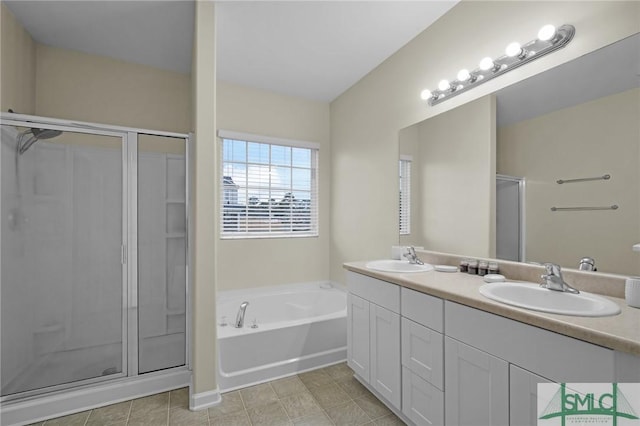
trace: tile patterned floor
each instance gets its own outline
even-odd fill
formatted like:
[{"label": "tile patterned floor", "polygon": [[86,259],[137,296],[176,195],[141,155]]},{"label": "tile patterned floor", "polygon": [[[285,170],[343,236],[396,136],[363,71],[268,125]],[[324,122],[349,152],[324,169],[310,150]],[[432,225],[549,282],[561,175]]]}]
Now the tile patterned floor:
[{"label": "tile patterned floor", "polygon": [[69,426],[155,426],[166,425],[201,426],[279,426],[284,425],[307,426],[331,426],[354,425],[385,426],[405,425],[363,386],[352,377],[353,371],[344,363],[223,394],[221,405],[196,412],[188,411],[188,390],[185,388],[120,403],[59,418],[49,420],[37,425],[46,426],[60,425]]}]

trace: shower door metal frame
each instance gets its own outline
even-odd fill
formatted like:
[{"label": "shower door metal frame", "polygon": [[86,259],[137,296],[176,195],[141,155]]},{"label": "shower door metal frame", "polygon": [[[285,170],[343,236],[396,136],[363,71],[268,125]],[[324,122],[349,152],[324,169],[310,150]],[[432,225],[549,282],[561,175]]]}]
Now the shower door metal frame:
[{"label": "shower door metal frame", "polygon": [[[128,147],[127,134],[122,132],[92,127],[79,127],[62,122],[59,124],[35,119],[39,117],[26,116],[29,120],[11,119],[6,119],[3,114],[0,124],[21,127],[35,127],[62,131],[63,132],[87,134],[120,138],[121,144],[122,184],[121,190],[122,208],[121,214],[122,226],[121,234],[122,248],[127,242],[128,236],[127,221],[127,213],[129,206],[129,199],[126,195],[129,175],[126,165]],[[122,315],[121,325],[122,345],[122,371],[118,373],[58,384],[8,395],[2,397],[1,401],[33,396],[48,392],[54,392],[115,379],[120,379],[129,376],[126,354],[130,351],[127,342],[128,328],[126,303],[127,305],[127,289],[129,285],[127,270],[127,265],[121,262],[122,292],[122,301],[121,305]]]},{"label": "shower door metal frame", "polygon": [[[134,379],[150,374],[183,370],[191,370],[190,359],[191,325],[191,293],[190,270],[191,262],[189,246],[190,229],[189,216],[190,212],[189,183],[189,160],[190,138],[189,134],[108,125],[10,113],[0,113],[0,124],[21,127],[34,127],[65,131],[72,133],[81,133],[122,138],[122,239],[121,254],[122,278],[122,372],[114,374],[86,379],[17,393],[1,397],[0,402],[4,403],[42,395],[64,394],[80,387],[106,383],[116,380]],[[185,217],[186,231],[185,236],[186,256],[185,281],[185,366],[170,367],[159,372],[153,372],[140,376],[138,366],[138,281],[137,198],[138,190],[137,183],[138,138],[140,134],[173,138],[185,140]]]}]

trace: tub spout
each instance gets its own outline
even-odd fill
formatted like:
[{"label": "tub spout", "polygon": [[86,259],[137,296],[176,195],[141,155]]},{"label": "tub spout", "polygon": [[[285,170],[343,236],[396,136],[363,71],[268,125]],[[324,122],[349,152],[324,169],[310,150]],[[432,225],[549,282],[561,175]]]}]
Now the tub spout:
[{"label": "tub spout", "polygon": [[249,304],[250,303],[246,301],[242,303],[241,304],[237,314],[236,320],[234,326],[237,328],[242,328],[244,324],[244,320],[245,314],[246,309]]}]

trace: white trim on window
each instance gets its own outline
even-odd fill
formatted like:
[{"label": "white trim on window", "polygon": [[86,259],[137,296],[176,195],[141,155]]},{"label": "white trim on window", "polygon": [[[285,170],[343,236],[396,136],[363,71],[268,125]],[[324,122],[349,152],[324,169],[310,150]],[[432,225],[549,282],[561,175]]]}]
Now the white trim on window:
[{"label": "white trim on window", "polygon": [[225,139],[256,142],[271,144],[312,149],[319,150],[320,146],[319,143],[272,137],[248,133],[239,132],[220,129],[218,131],[218,138]]}]

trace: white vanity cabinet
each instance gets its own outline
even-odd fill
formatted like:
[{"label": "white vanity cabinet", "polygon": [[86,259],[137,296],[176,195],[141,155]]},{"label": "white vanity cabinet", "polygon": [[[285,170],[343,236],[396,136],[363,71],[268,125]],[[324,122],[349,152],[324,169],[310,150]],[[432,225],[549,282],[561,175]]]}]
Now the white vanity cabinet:
[{"label": "white vanity cabinet", "polygon": [[[445,401],[446,425],[473,424],[510,424],[514,426],[536,425],[537,395],[537,384],[544,382],[615,382],[615,351],[483,311],[447,301],[445,305],[445,353],[446,365],[445,376],[446,396]],[[463,421],[462,416],[474,412],[479,422]],[[467,395],[460,395],[454,386],[459,386]],[[477,403],[490,396],[481,406]]]},{"label": "white vanity cabinet", "polygon": [[445,381],[446,392],[445,399],[445,413],[447,425],[488,426],[507,426],[509,422],[509,366],[507,362],[487,353],[450,338],[445,337],[445,356],[446,360]]},{"label": "white vanity cabinet", "polygon": [[442,333],[443,329],[443,300],[406,288],[401,288],[401,316],[402,334],[401,338],[402,368],[402,413],[416,425],[444,425],[444,337]]},{"label": "white vanity cabinet", "polygon": [[368,301],[353,294],[349,293],[347,297],[348,327],[347,332],[348,352],[348,364],[354,372],[369,383],[370,349],[370,306]]},{"label": "white vanity cabinet", "polygon": [[397,408],[401,408],[401,388],[400,355],[400,318],[399,314],[371,302],[370,309],[371,343],[370,385]]},{"label": "white vanity cabinet", "polygon": [[348,290],[348,340],[347,349],[348,365],[355,371],[357,375],[372,387],[390,403],[400,411],[401,405],[400,332],[400,286],[359,274],[349,272],[347,276]]},{"label": "white vanity cabinet", "polygon": [[640,358],[536,327],[531,325],[433,296],[350,271],[347,275],[348,289],[348,363],[358,376],[406,421],[416,425],[501,425],[524,426],[537,424],[537,384],[545,382],[568,383],[640,382]]},{"label": "white vanity cabinet", "polygon": [[509,367],[509,399],[510,403],[509,420],[510,425],[517,426],[536,426],[538,422],[537,419],[537,409],[538,403],[537,398],[537,385],[540,383],[547,383],[551,382],[543,377],[523,369],[515,365],[511,364]]}]

